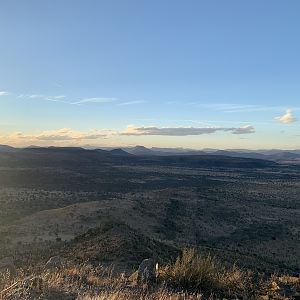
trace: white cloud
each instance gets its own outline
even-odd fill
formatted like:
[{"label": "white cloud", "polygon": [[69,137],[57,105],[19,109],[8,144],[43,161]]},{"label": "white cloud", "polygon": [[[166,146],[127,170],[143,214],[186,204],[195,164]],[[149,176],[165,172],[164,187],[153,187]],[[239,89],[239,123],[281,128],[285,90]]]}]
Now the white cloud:
[{"label": "white cloud", "polygon": [[110,130],[104,129],[83,131],[79,131],[68,128],[63,128],[55,130],[48,130],[32,134],[33,133],[28,134],[21,132],[15,132],[5,135],[0,135],[0,143],[19,145],[28,145],[32,144],[41,145],[65,145],[70,143],[80,144],[85,141],[94,141],[112,138],[120,138],[120,136],[176,136],[184,136],[208,134],[212,134],[218,132],[229,132],[232,134],[245,134],[254,133],[255,129],[250,125],[242,127],[160,127],[153,126],[149,127],[142,127],[128,126],[125,131]]},{"label": "white cloud", "polygon": [[9,95],[9,92],[5,91],[0,91],[0,96],[5,96]]},{"label": "white cloud", "polygon": [[290,109],[288,109],[285,114],[284,114],[281,116],[275,117],[275,121],[276,120],[280,122],[285,124],[289,124],[293,123],[297,121],[297,118],[293,115],[293,111]]},{"label": "white cloud", "polygon": [[57,141],[78,140],[92,140],[104,137],[107,135],[102,132],[95,130],[87,132],[74,131],[74,130],[67,128],[61,128],[63,129],[49,131],[45,131],[39,134],[34,137],[38,140],[49,141]]},{"label": "white cloud", "polygon": [[247,125],[239,128],[234,129],[232,132],[234,134],[246,134],[255,133],[255,128],[251,125]]},{"label": "white cloud", "polygon": [[133,136],[151,135],[170,136],[186,136],[193,135],[212,134],[219,131],[227,132],[231,132],[233,134],[245,134],[254,133],[255,131],[254,126],[249,125],[242,127],[158,127],[154,126],[148,127],[142,127],[128,126],[126,130],[120,134],[122,135]]},{"label": "white cloud", "polygon": [[11,143],[16,143],[24,141],[32,143],[39,142],[50,142],[73,141],[94,140],[104,138],[113,133],[109,131],[101,130],[79,131],[73,130],[69,128],[62,128],[57,130],[53,130],[43,131],[37,134],[25,134],[21,132],[17,132],[4,136],[0,136],[1,140],[5,140]]}]

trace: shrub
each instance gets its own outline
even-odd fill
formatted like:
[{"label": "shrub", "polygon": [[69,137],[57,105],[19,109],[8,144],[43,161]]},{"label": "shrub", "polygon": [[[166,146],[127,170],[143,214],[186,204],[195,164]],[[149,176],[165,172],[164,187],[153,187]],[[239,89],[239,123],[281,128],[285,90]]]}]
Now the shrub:
[{"label": "shrub", "polygon": [[182,255],[177,258],[175,264],[170,264],[160,269],[158,276],[159,280],[166,282],[166,283],[175,287],[187,290],[194,290],[198,291],[203,290],[210,290],[218,288],[220,285],[220,276],[223,272],[223,271],[219,264],[214,257],[209,255],[205,256],[201,256],[197,253],[195,249],[186,249],[182,251]]},{"label": "shrub", "polygon": [[235,296],[250,299],[255,299],[259,283],[254,283],[252,273],[242,271],[241,269],[234,265],[230,268],[226,268],[214,257],[210,255],[199,255],[195,249],[185,249],[180,256],[176,259],[175,263],[162,267],[159,271],[158,280],[164,282],[171,287],[183,290],[195,292],[213,292],[219,294],[230,296],[235,295]]}]

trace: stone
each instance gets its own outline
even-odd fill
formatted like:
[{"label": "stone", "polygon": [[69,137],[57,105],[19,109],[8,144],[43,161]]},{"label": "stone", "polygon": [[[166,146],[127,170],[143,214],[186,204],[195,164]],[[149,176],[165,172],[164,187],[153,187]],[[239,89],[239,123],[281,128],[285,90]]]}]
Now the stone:
[{"label": "stone", "polygon": [[45,265],[45,268],[48,269],[57,269],[61,267],[62,265],[62,261],[61,257],[58,256],[54,256],[49,259]]},{"label": "stone", "polygon": [[146,283],[150,283],[155,281],[156,279],[156,263],[154,259],[153,258],[149,258],[142,261],[137,271],[137,283],[139,284]]}]

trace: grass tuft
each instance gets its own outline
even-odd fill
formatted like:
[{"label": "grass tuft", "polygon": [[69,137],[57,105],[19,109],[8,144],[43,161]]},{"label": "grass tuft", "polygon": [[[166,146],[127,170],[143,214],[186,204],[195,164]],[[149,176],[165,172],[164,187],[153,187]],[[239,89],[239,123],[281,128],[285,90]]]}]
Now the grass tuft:
[{"label": "grass tuft", "polygon": [[220,267],[215,258],[209,255],[207,256],[201,256],[197,253],[195,249],[184,249],[181,256],[177,257],[175,264],[170,264],[164,267],[159,270],[159,280],[178,288],[188,290],[211,290],[219,287],[220,283],[220,275],[222,271]]}]

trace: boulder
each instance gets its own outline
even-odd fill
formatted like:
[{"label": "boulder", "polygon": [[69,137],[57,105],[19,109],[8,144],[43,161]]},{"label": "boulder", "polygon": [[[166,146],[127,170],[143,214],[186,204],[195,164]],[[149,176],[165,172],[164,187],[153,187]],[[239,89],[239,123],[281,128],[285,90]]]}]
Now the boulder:
[{"label": "boulder", "polygon": [[60,256],[54,256],[50,258],[45,265],[45,268],[48,269],[60,269],[58,268],[62,267],[62,260]]},{"label": "boulder", "polygon": [[148,283],[155,282],[156,278],[156,262],[153,258],[149,258],[142,261],[137,271],[137,283],[139,284],[144,283]]}]

